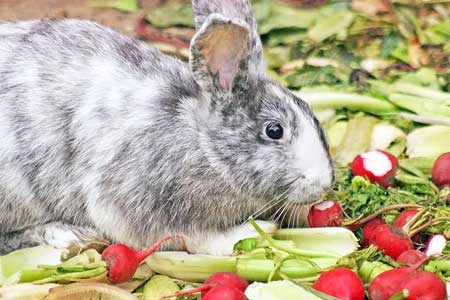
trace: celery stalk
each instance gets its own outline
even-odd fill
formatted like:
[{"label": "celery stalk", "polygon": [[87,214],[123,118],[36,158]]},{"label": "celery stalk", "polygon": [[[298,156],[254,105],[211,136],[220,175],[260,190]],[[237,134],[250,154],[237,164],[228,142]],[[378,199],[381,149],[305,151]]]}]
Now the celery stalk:
[{"label": "celery stalk", "polygon": [[277,230],[273,237],[282,240],[290,240],[294,242],[297,247],[307,250],[313,251],[318,249],[322,252],[330,252],[338,254],[340,256],[344,256],[357,250],[358,246],[358,241],[354,234],[350,230],[340,227],[330,227],[326,228],[304,228],[282,229]]},{"label": "celery stalk", "polygon": [[58,249],[48,246],[37,246],[39,247],[26,248],[15,251],[0,257],[0,286],[19,282],[23,273],[25,277],[31,276],[37,276],[42,278],[43,274],[34,273],[33,275],[25,270],[31,270],[36,269],[38,265],[48,264],[49,265],[56,265],[61,263],[61,256],[66,250],[62,249]]},{"label": "celery stalk", "polygon": [[250,300],[299,300],[297,299],[306,300],[317,300],[321,299],[332,300],[338,300],[333,297],[320,292],[315,290],[308,286],[299,284],[289,280],[283,280],[279,281],[275,281],[265,284],[257,282],[253,283],[246,289],[245,293],[246,297]]},{"label": "celery stalk", "polygon": [[[273,260],[261,258],[219,257],[204,255],[194,255],[183,252],[157,252],[148,258],[146,262],[153,271],[178,279],[191,282],[202,282],[211,275],[218,272],[233,272],[249,280],[256,281],[267,281],[276,264]],[[289,259],[283,262],[279,271],[290,278],[298,279],[316,276],[320,270],[318,270],[310,263],[303,260]],[[319,266],[320,269],[328,268],[336,264],[337,258],[311,258],[311,262]],[[274,279],[281,279],[277,274]]]},{"label": "celery stalk", "polygon": [[379,115],[393,113],[398,111],[395,106],[387,101],[364,95],[336,92],[305,92],[301,91],[295,93],[314,108],[318,110],[329,109],[347,108],[356,111],[361,111]]},{"label": "celery stalk", "polygon": [[444,126],[434,125],[416,129],[410,133],[407,137],[407,148],[406,153],[410,158],[423,157],[429,157],[434,159],[441,154],[446,152],[450,152],[450,126]]},{"label": "celery stalk", "polygon": [[392,91],[395,92],[409,94],[430,99],[441,100],[446,100],[449,105],[450,103],[450,93],[448,93],[437,91],[433,89],[423,87],[408,83],[402,82],[395,82],[392,87]]},{"label": "celery stalk", "polygon": [[448,100],[436,100],[410,95],[398,93],[394,93],[389,96],[389,100],[393,103],[401,107],[414,112],[419,115],[428,116],[432,117],[437,116],[447,117],[450,118],[450,107],[446,105],[448,105]]},{"label": "celery stalk", "polygon": [[[236,273],[246,279],[252,281],[259,281],[264,282],[268,281],[270,274],[275,266],[274,260],[265,259],[237,259]],[[273,279],[277,280],[282,278],[277,274],[281,273],[292,279],[300,279],[312,277],[319,275],[320,270],[318,270],[306,261],[294,259],[288,259],[282,263],[279,270]],[[317,264],[321,269],[325,269],[334,266],[338,260],[334,258],[311,258],[312,263]]]},{"label": "celery stalk", "polygon": [[170,277],[192,282],[202,282],[211,275],[217,272],[236,272],[237,257],[220,257],[205,255],[194,255],[183,252],[156,252],[148,258],[145,261],[153,271]]}]

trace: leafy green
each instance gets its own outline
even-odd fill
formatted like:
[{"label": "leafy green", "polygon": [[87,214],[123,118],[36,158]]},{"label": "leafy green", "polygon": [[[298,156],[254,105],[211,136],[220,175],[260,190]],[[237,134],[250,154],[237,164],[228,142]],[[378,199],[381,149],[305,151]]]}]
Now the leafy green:
[{"label": "leafy green", "polygon": [[190,3],[176,2],[177,3],[169,4],[165,5],[148,11],[146,17],[147,21],[148,21],[153,25],[157,27],[165,28],[166,27],[177,26],[194,27],[194,18],[192,8]]},{"label": "leafy green", "polygon": [[101,8],[114,8],[123,12],[134,12],[138,10],[138,1],[136,0],[114,0],[110,1],[106,0],[92,0],[88,3],[90,7]]}]

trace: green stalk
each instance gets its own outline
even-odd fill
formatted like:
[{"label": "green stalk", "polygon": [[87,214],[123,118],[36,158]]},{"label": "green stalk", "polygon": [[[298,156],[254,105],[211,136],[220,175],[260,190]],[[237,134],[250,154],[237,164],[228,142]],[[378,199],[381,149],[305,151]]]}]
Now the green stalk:
[{"label": "green stalk", "polygon": [[202,282],[211,275],[218,272],[236,272],[237,257],[220,257],[205,255],[194,255],[183,252],[156,252],[145,260],[152,270],[160,274],[190,282]]},{"label": "green stalk", "polygon": [[304,249],[285,246],[285,243],[279,243],[266,233],[259,227],[252,217],[250,217],[249,220],[250,223],[261,236],[263,238],[269,243],[269,245],[279,250],[283,251],[292,255],[296,255],[306,257],[316,257],[339,258],[339,254],[329,251],[306,250]]},{"label": "green stalk", "polygon": [[297,95],[312,106],[312,108],[319,110],[328,109],[333,109],[346,108],[355,111],[361,111],[378,115],[388,114],[397,112],[398,110],[395,106],[387,101],[364,95],[336,92],[296,92]]},{"label": "green stalk", "polygon": [[76,281],[74,280],[89,278],[98,276],[104,273],[108,270],[104,267],[99,267],[99,268],[81,272],[68,273],[55,275],[39,280],[32,282],[38,284],[55,282],[66,281]]},{"label": "green stalk", "polygon": [[442,100],[446,101],[447,105],[450,105],[450,93],[448,93],[437,91],[433,89],[423,87],[408,83],[400,82],[395,82],[392,87],[392,91],[395,92],[413,95],[425,98],[437,100]]},{"label": "green stalk", "polygon": [[[169,277],[191,282],[202,282],[211,275],[218,272],[233,272],[251,281],[267,281],[277,264],[272,259],[261,258],[219,257],[204,255],[194,255],[183,252],[158,252],[147,258],[146,263],[157,273],[169,276]],[[288,278],[301,279],[317,276],[321,270],[334,266],[337,262],[337,258],[311,258],[310,262],[305,260],[295,259],[289,259],[284,261],[280,266],[279,270],[273,275],[274,279],[280,279],[280,274],[284,274],[290,277]]]},{"label": "green stalk", "polygon": [[430,117],[437,116],[447,117],[450,118],[450,107],[446,105],[447,100],[435,100],[416,96],[398,93],[394,93],[389,96],[389,100],[396,105],[406,109],[414,112],[419,115],[430,116]]},{"label": "green stalk", "polygon": [[65,250],[61,249],[56,249],[49,246],[40,246],[38,247],[26,248],[15,251],[0,257],[0,287],[7,282],[8,284],[17,283],[21,277],[21,273],[27,270],[31,270],[36,269],[38,265],[48,264],[49,265],[58,265],[61,261],[61,256]]}]

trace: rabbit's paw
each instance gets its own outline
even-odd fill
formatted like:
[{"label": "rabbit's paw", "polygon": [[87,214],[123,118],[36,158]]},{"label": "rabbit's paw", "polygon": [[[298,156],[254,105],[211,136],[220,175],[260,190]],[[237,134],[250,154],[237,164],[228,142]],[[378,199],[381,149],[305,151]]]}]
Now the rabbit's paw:
[{"label": "rabbit's paw", "polygon": [[[246,238],[258,237],[259,235],[250,223],[245,223],[245,224],[232,228],[228,231],[223,233],[217,233],[204,235],[191,238],[186,241],[187,250],[191,253],[205,254],[221,256],[232,255],[234,245],[239,241]],[[271,222],[265,221],[255,221],[266,233],[272,233],[276,231],[277,225]]]}]

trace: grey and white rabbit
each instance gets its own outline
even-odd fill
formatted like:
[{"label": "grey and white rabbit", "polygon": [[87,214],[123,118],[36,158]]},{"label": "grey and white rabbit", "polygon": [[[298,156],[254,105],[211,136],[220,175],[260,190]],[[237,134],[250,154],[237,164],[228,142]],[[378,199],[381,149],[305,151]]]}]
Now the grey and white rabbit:
[{"label": "grey and white rabbit", "polygon": [[[267,75],[254,17],[248,0],[192,0],[197,31],[191,43],[189,64],[165,55],[145,43],[132,39],[92,22],[76,20],[43,20],[13,23],[0,23],[0,252],[4,253],[20,247],[44,244],[59,246],[85,238],[101,237],[139,247],[150,244],[164,235],[180,233],[186,235],[188,251],[199,253],[228,254],[233,242],[253,232],[245,220],[255,213],[263,219],[287,203],[306,203],[318,198],[333,182],[333,170],[322,130],[307,104]],[[260,221],[266,231],[274,230],[276,223]]]}]

